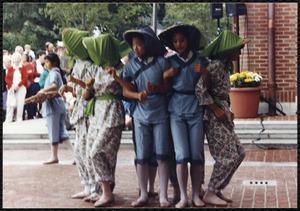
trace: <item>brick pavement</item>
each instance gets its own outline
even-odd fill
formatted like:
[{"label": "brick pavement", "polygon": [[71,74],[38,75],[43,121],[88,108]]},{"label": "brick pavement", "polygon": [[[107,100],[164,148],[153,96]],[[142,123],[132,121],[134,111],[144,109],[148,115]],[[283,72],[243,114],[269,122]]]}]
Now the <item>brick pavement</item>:
[{"label": "brick pavement", "polygon": [[[49,157],[50,150],[3,150],[3,200],[2,204],[3,208],[93,208],[93,205],[80,199],[70,199],[69,196],[82,190],[79,180],[78,174],[75,166],[71,165],[71,157],[69,152],[64,149],[59,149],[59,154],[60,164],[44,166],[42,162]],[[233,203],[229,204],[226,208],[297,208],[297,150],[248,150],[245,160],[237,171],[228,187],[223,192],[232,197]],[[130,208],[130,204],[138,195],[138,191],[137,180],[133,163],[134,153],[130,146],[124,146],[119,150],[116,173],[115,203],[109,208]],[[212,169],[213,161],[208,151],[205,151],[206,159],[206,174],[204,188],[206,189]],[[148,205],[147,208],[159,208],[158,198],[154,198]],[[243,183],[248,182],[268,182],[270,186],[262,185],[248,185]],[[171,186],[168,190],[170,199],[172,196],[172,189]],[[158,182],[156,178],[156,190],[158,190]],[[189,195],[190,193],[190,182],[189,184]],[[206,207],[213,208],[211,205]],[[275,182],[275,186],[271,185]]]}]

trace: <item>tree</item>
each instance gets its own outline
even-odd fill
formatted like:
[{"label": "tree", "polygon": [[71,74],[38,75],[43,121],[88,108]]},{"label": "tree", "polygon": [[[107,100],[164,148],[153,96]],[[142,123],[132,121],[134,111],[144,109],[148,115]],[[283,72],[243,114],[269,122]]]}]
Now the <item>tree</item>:
[{"label": "tree", "polygon": [[[193,25],[199,29],[208,42],[212,41],[216,37],[217,27],[217,21],[210,18],[210,3],[166,3],[166,14],[163,22],[165,26],[170,26],[179,21],[188,24]],[[220,22],[221,29],[225,29],[226,25],[225,19],[221,17]]]},{"label": "tree", "polygon": [[115,4],[107,3],[61,3],[47,3],[47,5],[43,12],[51,20],[55,22],[54,29],[59,30],[60,35],[63,29],[69,27],[90,32],[92,34],[93,29],[97,26],[103,32],[108,32],[115,36],[119,39],[123,39],[122,35],[126,30],[134,28],[139,28],[145,25],[142,17],[152,16],[151,15],[152,8],[151,4],[147,3],[134,4],[134,5],[127,3],[113,3]]},{"label": "tree", "polygon": [[53,23],[38,12],[40,9],[45,7],[47,5],[44,3],[25,3],[3,3],[3,48],[9,50],[9,52],[14,52],[14,48],[18,45],[24,46],[26,44],[30,44],[33,50],[44,49],[44,44],[46,41],[50,41],[54,42],[57,38],[55,31],[53,31]]}]

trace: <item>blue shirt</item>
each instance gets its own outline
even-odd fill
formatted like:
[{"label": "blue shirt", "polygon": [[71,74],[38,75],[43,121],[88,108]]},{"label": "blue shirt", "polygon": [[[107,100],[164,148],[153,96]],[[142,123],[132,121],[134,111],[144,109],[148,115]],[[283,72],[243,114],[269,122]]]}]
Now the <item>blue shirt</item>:
[{"label": "blue shirt", "polygon": [[[161,57],[151,57],[147,58],[147,61],[142,61],[138,58],[130,59],[126,64],[123,69],[122,77],[127,81],[130,82],[134,81],[137,93],[146,90],[146,83],[150,82],[154,85],[163,85],[163,73],[170,68],[169,64],[165,58],[160,56]],[[132,116],[136,119],[142,122],[153,123],[157,123],[164,122],[168,116],[167,107],[167,103],[166,94],[148,94],[147,99],[143,102],[136,100],[136,105],[133,111]]]},{"label": "blue shirt", "polygon": [[[63,100],[62,97],[54,97],[56,98],[49,99],[44,102],[45,107],[44,105],[43,107],[45,108],[46,115],[49,115],[55,113],[65,113],[65,105]],[[63,84],[62,78],[60,72],[58,68],[55,68],[50,71],[46,79],[44,88],[45,87],[46,88],[50,86],[54,83],[58,84],[57,85],[56,92],[58,92],[58,91]]]},{"label": "blue shirt", "polygon": [[203,108],[198,105],[198,100],[195,94],[195,86],[198,80],[201,76],[201,74],[194,71],[194,64],[201,64],[205,67],[207,66],[207,62],[205,58],[200,58],[194,53],[190,52],[186,61],[177,54],[171,56],[167,58],[171,66],[179,69],[179,73],[172,79],[172,94],[169,102],[168,109],[169,112],[179,116],[183,116],[192,115],[203,111]]}]

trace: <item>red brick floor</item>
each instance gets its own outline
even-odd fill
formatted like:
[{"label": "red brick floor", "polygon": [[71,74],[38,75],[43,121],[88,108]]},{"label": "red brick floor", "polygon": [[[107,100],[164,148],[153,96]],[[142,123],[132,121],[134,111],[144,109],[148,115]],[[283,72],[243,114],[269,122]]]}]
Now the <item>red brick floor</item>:
[{"label": "red brick floor", "polygon": [[[80,199],[70,199],[69,196],[82,190],[79,179],[76,167],[71,164],[71,155],[66,149],[59,150],[60,160],[60,164],[50,165],[45,166],[41,164],[44,160],[48,158],[50,151],[46,150],[3,150],[3,200],[2,204],[3,208],[93,208],[93,205]],[[229,204],[226,208],[297,208],[297,150],[248,150],[245,160],[235,174],[227,188],[222,192],[233,198],[233,203]],[[134,152],[130,147],[122,147],[119,152],[118,157],[116,173],[115,203],[110,208],[130,208],[130,203],[137,198],[138,194],[137,180],[133,163]],[[206,161],[205,173],[206,172],[204,188],[206,189],[212,169],[213,161],[208,151],[205,151]],[[246,180],[256,182],[267,181],[276,182],[276,186],[254,185],[243,185]],[[152,209],[159,207],[158,198],[151,199],[147,207]],[[169,198],[172,197],[172,187],[168,188]],[[158,183],[156,178],[156,190],[158,190]],[[190,194],[190,181],[189,183],[189,195]]]}]

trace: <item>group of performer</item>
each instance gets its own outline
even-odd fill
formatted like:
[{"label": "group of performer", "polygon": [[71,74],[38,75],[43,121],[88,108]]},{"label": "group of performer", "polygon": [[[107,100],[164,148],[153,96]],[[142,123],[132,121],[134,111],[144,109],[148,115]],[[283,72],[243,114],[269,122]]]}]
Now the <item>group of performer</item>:
[{"label": "group of performer", "polygon": [[[50,54],[44,59],[49,65],[50,72],[44,88],[37,94],[41,96],[47,91],[56,91],[63,96],[65,92],[72,92],[76,99],[70,122],[76,126],[76,135],[74,149],[74,156],[82,185],[84,185],[84,190],[70,197],[75,198],[82,198],[86,201],[93,202],[95,207],[107,206],[114,202],[113,192],[115,185],[116,162],[125,120],[125,113],[122,100],[131,101],[131,109],[136,171],[140,191],[137,199],[130,204],[134,207],[143,207],[149,202],[148,183],[150,175],[150,163],[157,163],[160,190],[159,201],[161,207],[171,207],[167,192],[169,179],[173,177],[173,187],[178,190],[173,199],[176,208],[183,208],[189,206],[187,190],[188,174],[191,178],[192,192],[191,198],[193,206],[200,207],[210,204],[223,206],[232,201],[221,192],[227,185],[245,156],[245,151],[234,132],[233,116],[230,110],[230,102],[228,94],[230,89],[229,68],[231,61],[237,60],[241,50],[248,41],[229,31],[222,32],[212,43],[207,46],[201,33],[196,27],[181,23],[177,23],[166,29],[157,36],[150,27],[136,30],[128,30],[123,35],[124,41],[120,41],[109,34],[102,34],[98,37],[90,36],[88,32],[70,28],[65,29],[62,34],[62,40],[73,63],[71,75],[67,77],[68,84],[62,85],[59,73],[59,66]],[[58,163],[57,153],[58,143],[65,143],[72,150],[66,131],[61,123],[64,117],[59,96],[51,99],[46,99],[47,125],[51,142],[52,154],[47,164]],[[205,172],[204,141],[205,134],[211,154],[215,161],[211,178],[205,192],[203,188]],[[120,60],[133,51],[135,55],[123,65]],[[165,58],[167,48],[172,49],[175,53]]]}]

